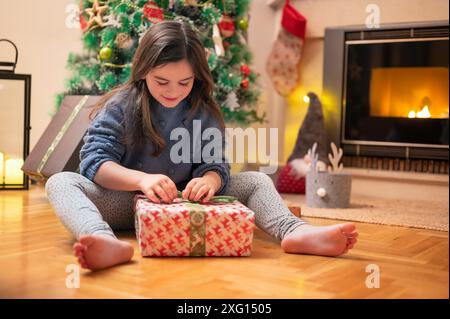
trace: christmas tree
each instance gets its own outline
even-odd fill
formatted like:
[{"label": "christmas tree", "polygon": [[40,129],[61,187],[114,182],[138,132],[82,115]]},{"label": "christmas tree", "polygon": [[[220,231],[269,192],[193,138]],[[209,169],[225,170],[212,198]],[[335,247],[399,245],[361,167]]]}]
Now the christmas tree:
[{"label": "christmas tree", "polygon": [[65,95],[101,95],[127,81],[130,75],[132,58],[141,38],[151,25],[166,20],[184,21],[190,24],[204,44],[209,66],[215,81],[214,97],[221,108],[226,122],[244,125],[265,121],[265,114],[259,115],[255,110],[259,92],[256,81],[257,75],[250,67],[252,57],[246,42],[246,33],[248,26],[248,12],[250,0],[157,0],[153,1],[143,0],[81,0],[79,4],[79,21],[81,29],[84,49],[82,54],[69,54],[67,66],[72,74],[66,83],[66,92],[58,94],[56,104],[60,104]]}]

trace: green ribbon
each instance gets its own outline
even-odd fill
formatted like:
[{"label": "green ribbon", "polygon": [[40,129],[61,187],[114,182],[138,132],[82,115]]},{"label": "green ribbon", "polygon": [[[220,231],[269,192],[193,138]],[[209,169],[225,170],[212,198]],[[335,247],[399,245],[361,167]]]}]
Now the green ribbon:
[{"label": "green ribbon", "polygon": [[[211,198],[208,203],[231,203],[239,200],[237,198],[233,196],[220,195],[216,195]],[[178,198],[182,198],[181,202],[186,202],[195,204],[198,202],[187,200],[189,199],[185,199],[182,197],[182,193],[181,191],[177,191]]]},{"label": "green ribbon", "polygon": [[41,171],[46,164],[49,158],[54,151],[57,146],[77,115],[87,101],[89,97],[88,95],[85,95],[75,107],[67,119],[58,133],[50,146],[47,150],[40,163],[37,169],[37,175],[40,177],[45,179],[46,177],[42,175]]}]

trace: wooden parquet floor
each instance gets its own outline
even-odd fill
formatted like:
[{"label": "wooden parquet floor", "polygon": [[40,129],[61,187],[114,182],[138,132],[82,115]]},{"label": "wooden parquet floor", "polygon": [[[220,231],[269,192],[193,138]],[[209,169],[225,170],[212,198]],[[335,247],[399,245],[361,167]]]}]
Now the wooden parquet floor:
[{"label": "wooden parquet floor", "polygon": [[[79,288],[66,287],[67,278],[73,276],[74,272],[66,272],[67,266],[77,262],[70,252],[73,240],[55,216],[46,198],[43,187],[33,186],[29,191],[0,191],[0,298],[7,298],[449,298],[449,248],[448,233],[435,231],[358,223],[360,238],[358,245],[347,256],[336,258],[287,254],[282,251],[278,243],[258,228],[255,232],[252,256],[239,258],[142,258],[136,249],[133,261],[121,266],[97,272],[80,270]],[[376,264],[380,270],[380,288],[366,288],[367,275],[366,266]],[[324,225],[338,222],[324,219],[307,219],[310,223]],[[119,233],[120,238],[127,239],[135,244],[134,232]]]}]

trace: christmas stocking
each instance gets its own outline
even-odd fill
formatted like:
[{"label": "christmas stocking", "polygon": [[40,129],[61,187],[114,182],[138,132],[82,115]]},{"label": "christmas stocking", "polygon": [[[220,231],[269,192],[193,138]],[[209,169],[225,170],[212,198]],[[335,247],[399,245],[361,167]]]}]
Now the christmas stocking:
[{"label": "christmas stocking", "polygon": [[303,44],[305,38],[306,24],[306,19],[291,5],[289,0],[286,0],[283,10],[282,21],[282,28],[274,45],[267,61],[266,68],[278,93],[283,96],[289,95],[296,87],[299,81],[298,66],[300,61]]}]

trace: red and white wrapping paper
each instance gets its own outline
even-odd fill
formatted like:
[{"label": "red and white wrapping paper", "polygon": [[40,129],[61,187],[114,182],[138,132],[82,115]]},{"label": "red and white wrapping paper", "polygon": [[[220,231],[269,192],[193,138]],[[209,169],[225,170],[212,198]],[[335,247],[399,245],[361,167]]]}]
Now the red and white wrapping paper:
[{"label": "red and white wrapping paper", "polygon": [[254,212],[238,201],[227,203],[218,203],[198,204],[184,201],[180,201],[169,204],[155,204],[143,195],[136,195],[135,200],[135,212],[136,234],[142,256],[250,256],[255,225],[255,219]]}]

